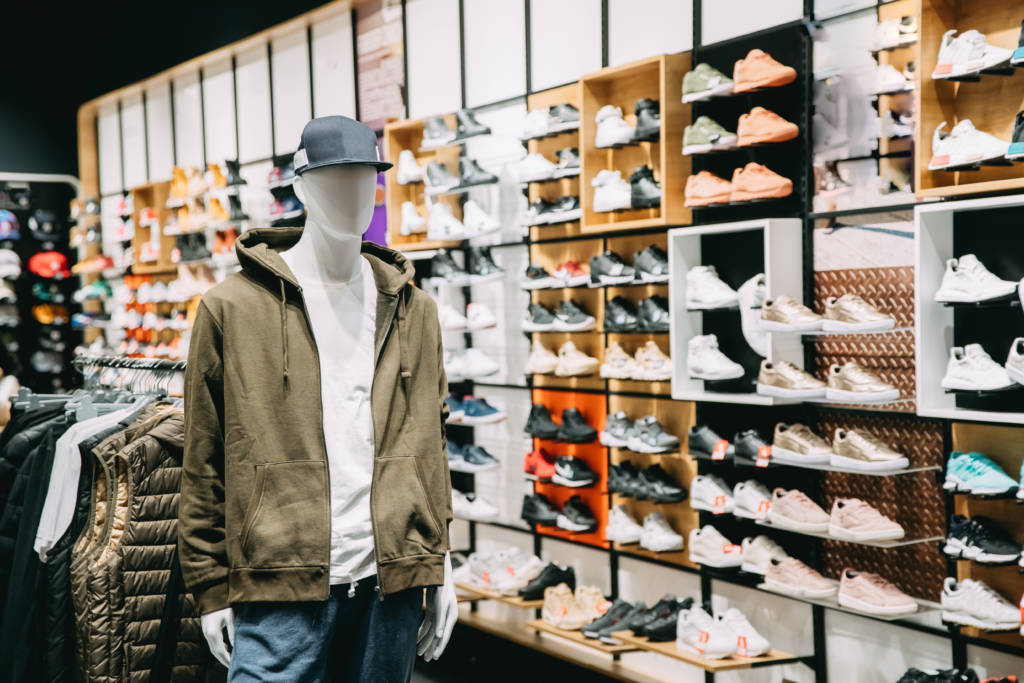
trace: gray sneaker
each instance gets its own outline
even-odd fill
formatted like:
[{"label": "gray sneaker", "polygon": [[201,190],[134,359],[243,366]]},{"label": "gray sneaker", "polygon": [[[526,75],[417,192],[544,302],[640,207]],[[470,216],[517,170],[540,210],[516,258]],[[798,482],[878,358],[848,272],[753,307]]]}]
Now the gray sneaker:
[{"label": "gray sneaker", "polygon": [[718,70],[705,63],[700,63],[691,71],[684,76],[682,87],[682,101],[685,103],[707,99],[711,97],[731,94],[733,90],[733,80]]},{"label": "gray sneaker", "polygon": [[686,155],[697,154],[736,147],[737,137],[735,133],[727,130],[708,116],[700,116],[690,125],[686,127],[684,133],[682,153]]},{"label": "gray sneaker", "polygon": [[627,448],[634,431],[633,426],[628,417],[624,411],[618,411],[607,418],[605,428],[600,434],[600,442],[603,446]]},{"label": "gray sneaker", "polygon": [[649,415],[636,421],[633,426],[633,433],[629,440],[628,448],[638,453],[662,453],[671,451],[679,447],[679,439],[675,436],[667,433],[654,416]]}]

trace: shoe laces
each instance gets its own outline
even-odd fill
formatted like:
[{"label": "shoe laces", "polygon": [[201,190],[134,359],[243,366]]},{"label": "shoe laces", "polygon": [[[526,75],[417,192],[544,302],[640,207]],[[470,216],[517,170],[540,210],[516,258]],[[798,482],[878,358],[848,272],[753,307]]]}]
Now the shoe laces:
[{"label": "shoe laces", "polygon": [[851,441],[857,446],[863,448],[868,448],[888,450],[888,446],[883,441],[873,434],[869,432],[853,431],[847,431],[847,439]]},{"label": "shoe laces", "polygon": [[788,432],[801,439],[817,446],[828,446],[827,442],[821,437],[815,433],[808,427],[802,424],[796,424],[789,427]]},{"label": "shoe laces", "polygon": [[[804,379],[809,374],[787,361],[780,361],[775,363],[775,370],[781,375],[789,379]],[[717,349],[717,343],[715,348]]]},{"label": "shoe laces", "polygon": [[973,581],[975,596],[971,596],[973,600],[979,598],[992,605],[997,605],[1001,606],[1005,605],[1007,601],[999,594],[986,584],[980,581]]},{"label": "shoe laces", "polygon": [[[990,271],[979,261],[974,260],[962,265],[958,265],[958,270],[966,273],[973,279],[981,284],[993,284],[1001,282],[1001,279]],[[964,124],[970,124],[970,120],[959,123],[957,127]],[[971,125],[972,130],[974,125]]]},{"label": "shoe laces", "polygon": [[875,508],[863,501],[858,499],[846,499],[842,508],[844,514],[849,516],[855,522],[861,524],[872,524],[882,522],[889,522],[890,520],[880,513]]},{"label": "shoe laces", "polygon": [[843,303],[853,311],[859,314],[873,314],[877,312],[875,308],[858,295],[852,294],[847,294],[842,299]]},{"label": "shoe laces", "polygon": [[854,361],[851,361],[843,366],[842,372],[848,379],[859,383],[876,382],[880,379],[873,373],[864,368]]},{"label": "shoe laces", "polygon": [[772,539],[766,536],[760,536],[761,541],[758,541],[758,545],[765,549],[771,556],[784,555],[786,554],[783,548],[776,542]]},{"label": "shoe laces", "polygon": [[860,572],[858,577],[862,578],[869,584],[883,592],[888,593],[901,593],[897,587],[889,581],[877,574],[868,572]]}]

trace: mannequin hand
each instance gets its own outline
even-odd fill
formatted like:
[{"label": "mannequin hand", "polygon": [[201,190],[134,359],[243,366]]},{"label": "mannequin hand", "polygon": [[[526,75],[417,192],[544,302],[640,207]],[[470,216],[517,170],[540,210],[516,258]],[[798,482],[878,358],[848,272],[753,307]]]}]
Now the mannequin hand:
[{"label": "mannequin hand", "polygon": [[228,607],[211,613],[205,614],[200,617],[202,631],[212,654],[225,668],[229,668],[234,636],[234,616],[232,607]]},{"label": "mannequin hand", "polygon": [[442,586],[433,586],[426,589],[426,610],[418,634],[418,654],[428,661],[436,660],[441,656],[447,644],[458,618],[458,609],[453,577],[450,555],[446,553],[445,560],[444,582]]}]

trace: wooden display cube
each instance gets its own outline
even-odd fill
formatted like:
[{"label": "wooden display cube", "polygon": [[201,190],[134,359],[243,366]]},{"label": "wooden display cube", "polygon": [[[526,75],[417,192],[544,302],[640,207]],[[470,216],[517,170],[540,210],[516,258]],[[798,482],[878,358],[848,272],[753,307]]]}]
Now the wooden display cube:
[{"label": "wooden display cube", "polygon": [[[527,140],[528,153],[540,153],[553,164],[558,162],[557,152],[568,147],[576,147],[582,157],[582,146],[580,142],[580,129],[578,128]],[[531,203],[542,198],[549,201],[556,201],[565,196],[580,196],[580,175],[529,183],[529,199]],[[529,95],[527,100],[528,110],[543,109],[560,104],[570,104],[582,111],[580,83],[576,82],[564,86]],[[533,226],[530,230],[531,240],[546,239],[556,239],[581,234],[581,221],[573,221],[548,225]]]}]

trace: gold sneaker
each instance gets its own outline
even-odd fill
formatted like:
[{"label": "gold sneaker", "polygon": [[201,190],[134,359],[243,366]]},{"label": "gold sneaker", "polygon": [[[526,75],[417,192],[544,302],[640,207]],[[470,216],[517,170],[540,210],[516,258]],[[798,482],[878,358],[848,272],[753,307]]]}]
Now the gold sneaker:
[{"label": "gold sneaker", "polygon": [[211,162],[207,165],[211,178],[210,185],[212,187],[219,188],[226,187],[227,181],[218,164]]},{"label": "gold sneaker", "polygon": [[605,597],[599,588],[592,586],[578,586],[575,592],[575,600],[578,607],[589,617],[591,621],[600,617],[610,608],[611,604]]},{"label": "gold sneaker", "polygon": [[836,428],[833,444],[833,454],[829,460],[832,466],[861,471],[885,471],[909,468],[909,460],[901,454],[890,447],[873,434],[863,430],[845,430]]},{"label": "gold sneaker", "polygon": [[766,360],[762,360],[757,381],[757,393],[764,395],[786,398],[804,399],[809,398],[821,398],[825,396],[826,387],[825,383],[787,361],[774,362]]},{"label": "gold sneaker", "polygon": [[826,301],[824,319],[822,325],[823,330],[833,332],[877,332],[889,330],[895,328],[895,319],[891,316],[882,313],[872,306],[859,296],[847,293],[838,298],[830,296]]},{"label": "gold sneaker", "polygon": [[169,194],[172,199],[180,200],[188,197],[188,182],[183,168],[175,166],[172,171],[172,177]]},{"label": "gold sneaker", "polygon": [[894,386],[883,381],[873,373],[864,368],[854,361],[850,361],[843,365],[834,364],[830,366],[828,373],[828,386],[825,394],[826,400],[847,403],[881,402],[897,400],[900,396],[899,390]]},{"label": "gold sneaker", "polygon": [[619,343],[614,341],[606,348],[600,370],[600,377],[608,379],[618,379],[622,380],[632,378],[639,372],[639,366],[632,356],[623,350]]},{"label": "gold sneaker", "polygon": [[761,314],[761,326],[763,330],[779,332],[799,332],[816,331],[822,329],[822,317],[807,307],[787,295],[781,295],[772,299],[767,299],[762,303]]},{"label": "gold sneaker", "polygon": [[577,630],[591,621],[577,603],[571,589],[564,583],[546,588],[544,592],[544,601],[542,609],[542,618],[548,623],[558,628],[568,630]]},{"label": "gold sneaker", "polygon": [[228,221],[229,216],[227,212],[222,206],[219,199],[214,197],[209,199],[208,203],[208,208],[209,218],[211,222],[220,223]]},{"label": "gold sneaker", "polygon": [[771,455],[772,459],[795,464],[825,464],[829,463],[833,448],[825,440],[803,424],[792,424],[778,423],[775,427]]},{"label": "gold sneaker", "polygon": [[649,340],[636,351],[636,364],[637,368],[632,376],[633,379],[651,381],[667,381],[671,379],[672,369],[670,357],[663,352],[654,341]]}]

